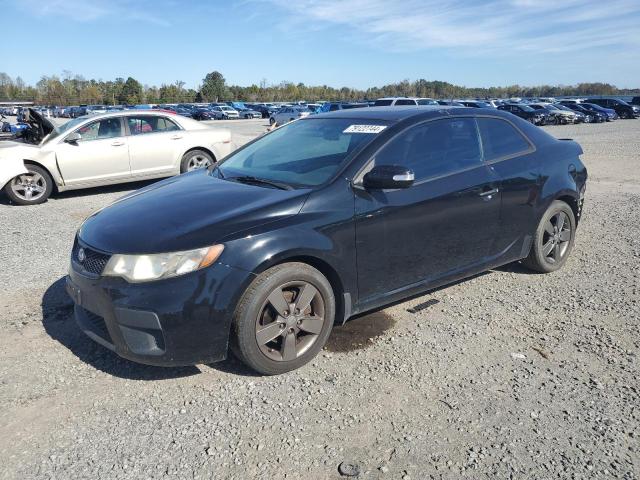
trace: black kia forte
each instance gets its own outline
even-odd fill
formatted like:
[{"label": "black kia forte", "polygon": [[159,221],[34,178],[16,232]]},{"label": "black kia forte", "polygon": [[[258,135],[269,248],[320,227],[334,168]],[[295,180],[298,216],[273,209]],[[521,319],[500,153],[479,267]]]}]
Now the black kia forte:
[{"label": "black kia forte", "polygon": [[224,360],[230,347],[247,365],[264,374],[278,374],[304,365],[322,349],[335,323],[341,324],[352,316],[516,260],[537,272],[553,272],[564,265],[572,249],[583,202],[587,176],[578,143],[554,138],[525,120],[498,110],[438,106],[377,108],[343,110],[294,121],[259,138],[209,168],[171,178],[134,192],[88,218],[76,234],[67,288],[75,303],[74,315],[82,330],[95,341],[128,359],[153,365],[183,365]]}]

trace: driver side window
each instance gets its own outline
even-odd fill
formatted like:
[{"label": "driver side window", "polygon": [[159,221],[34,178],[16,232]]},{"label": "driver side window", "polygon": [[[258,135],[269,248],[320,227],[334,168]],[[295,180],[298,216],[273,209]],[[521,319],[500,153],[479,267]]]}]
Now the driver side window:
[{"label": "driver side window", "polygon": [[118,137],[122,136],[121,125],[120,118],[108,118],[88,124],[75,131],[81,135],[81,141],[90,141]]},{"label": "driver side window", "polygon": [[445,176],[463,170],[482,165],[482,158],[476,125],[473,118],[457,118],[431,121],[414,126],[399,134],[383,147],[375,156],[375,165],[400,165],[408,167],[414,172],[416,181]]}]

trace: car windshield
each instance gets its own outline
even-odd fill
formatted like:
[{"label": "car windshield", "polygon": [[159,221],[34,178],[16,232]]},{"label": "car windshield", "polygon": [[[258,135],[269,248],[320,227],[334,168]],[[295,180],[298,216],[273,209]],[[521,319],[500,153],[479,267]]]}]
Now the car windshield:
[{"label": "car windshield", "polygon": [[219,165],[219,169],[225,179],[248,176],[295,186],[306,187],[320,185],[334,176],[349,154],[364,146],[387,126],[383,121],[375,120],[334,118],[336,119],[313,118],[308,120],[296,121],[279,128],[232,154]]},{"label": "car windshield", "polygon": [[226,107],[223,106],[219,107],[219,108],[226,111],[229,111],[234,110],[230,107]]},{"label": "car windshield", "polygon": [[534,111],[534,109],[526,105],[519,105],[519,106],[522,110],[526,112],[530,112]]},{"label": "car windshield", "polygon": [[546,105],[546,108],[550,110],[560,110],[554,105]]},{"label": "car windshield", "polygon": [[71,120],[67,122],[60,126],[55,127],[53,131],[47,136],[45,141],[48,142],[62,135],[71,130],[81,123],[85,121],[88,117],[84,116],[83,117],[79,117]]}]

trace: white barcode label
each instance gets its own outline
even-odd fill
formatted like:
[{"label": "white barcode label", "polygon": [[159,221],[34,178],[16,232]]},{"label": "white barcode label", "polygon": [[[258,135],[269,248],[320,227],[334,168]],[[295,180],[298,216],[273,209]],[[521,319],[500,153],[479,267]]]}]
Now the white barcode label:
[{"label": "white barcode label", "polygon": [[344,133],[363,133],[368,134],[372,133],[375,134],[381,132],[387,127],[383,125],[351,125],[342,132]]}]

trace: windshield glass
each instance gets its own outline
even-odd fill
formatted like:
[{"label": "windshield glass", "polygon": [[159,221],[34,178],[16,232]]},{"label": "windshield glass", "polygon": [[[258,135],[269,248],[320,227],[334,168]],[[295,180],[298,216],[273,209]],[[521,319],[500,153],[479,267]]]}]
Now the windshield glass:
[{"label": "windshield glass", "polygon": [[523,111],[527,112],[531,112],[535,110],[534,109],[526,105],[520,105],[520,107]]},{"label": "windshield glass", "polygon": [[88,117],[84,115],[83,117],[79,117],[71,120],[67,122],[60,126],[55,127],[54,129],[46,139],[45,142],[47,142],[53,139],[65,134],[81,123],[85,121]]},{"label": "windshield glass", "polygon": [[296,121],[277,129],[244,148],[234,153],[220,164],[219,169],[226,179],[242,176],[250,176],[297,186],[314,186],[319,185],[330,179],[339,169],[348,155],[371,141],[380,131],[384,130],[386,123],[377,120],[331,119],[314,118],[308,120]]}]

